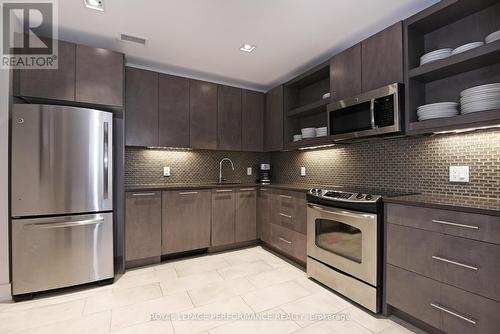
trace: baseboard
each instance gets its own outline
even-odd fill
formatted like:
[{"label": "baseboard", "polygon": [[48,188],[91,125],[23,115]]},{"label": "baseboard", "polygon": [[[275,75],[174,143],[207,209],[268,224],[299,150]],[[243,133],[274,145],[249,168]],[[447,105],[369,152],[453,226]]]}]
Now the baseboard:
[{"label": "baseboard", "polygon": [[10,300],[12,299],[11,292],[11,285],[9,284],[2,284],[4,285],[0,285],[0,301],[5,301]]}]

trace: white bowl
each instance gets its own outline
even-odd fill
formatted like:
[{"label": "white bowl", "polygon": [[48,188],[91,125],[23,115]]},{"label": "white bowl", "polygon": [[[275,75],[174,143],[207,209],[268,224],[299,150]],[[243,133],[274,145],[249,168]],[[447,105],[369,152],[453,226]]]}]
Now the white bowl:
[{"label": "white bowl", "polygon": [[294,135],[293,137],[293,141],[296,142],[302,140],[302,135]]}]

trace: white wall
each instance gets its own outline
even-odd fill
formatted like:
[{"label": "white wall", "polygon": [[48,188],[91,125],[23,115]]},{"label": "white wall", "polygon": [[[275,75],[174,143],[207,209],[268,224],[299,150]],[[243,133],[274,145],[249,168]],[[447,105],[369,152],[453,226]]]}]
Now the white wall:
[{"label": "white wall", "polygon": [[0,300],[10,299],[9,264],[8,229],[8,132],[9,110],[9,71],[5,70],[0,70]]}]

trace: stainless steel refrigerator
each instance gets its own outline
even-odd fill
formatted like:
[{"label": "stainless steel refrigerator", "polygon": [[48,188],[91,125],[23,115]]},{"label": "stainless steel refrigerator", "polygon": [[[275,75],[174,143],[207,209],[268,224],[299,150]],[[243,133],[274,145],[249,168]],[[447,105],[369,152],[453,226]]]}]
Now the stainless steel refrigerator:
[{"label": "stainless steel refrigerator", "polygon": [[113,139],[113,113],[90,109],[63,106],[28,104],[14,104],[12,109],[11,128],[11,226],[12,294],[16,296],[113,278]]}]

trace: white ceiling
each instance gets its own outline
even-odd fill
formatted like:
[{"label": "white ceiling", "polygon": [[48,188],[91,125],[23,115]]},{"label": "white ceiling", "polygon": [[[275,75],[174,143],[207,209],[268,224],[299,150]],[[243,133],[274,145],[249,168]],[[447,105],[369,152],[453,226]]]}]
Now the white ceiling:
[{"label": "white ceiling", "polygon": [[[86,9],[82,0],[59,0],[59,34],[61,39],[89,45],[117,50],[126,53],[128,64],[180,75],[260,90],[266,90],[289,79],[376,32],[429,6],[439,0],[104,0],[105,12]],[[118,33],[125,33],[148,38],[146,47],[117,41]],[[257,47],[252,54],[242,53],[238,48],[244,43],[254,43]]]}]

